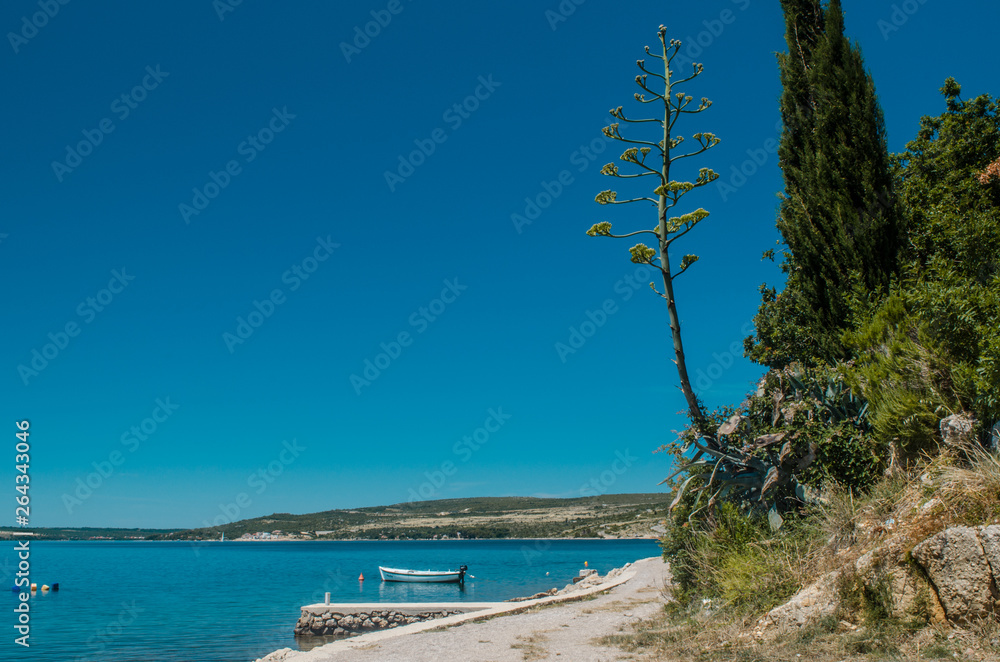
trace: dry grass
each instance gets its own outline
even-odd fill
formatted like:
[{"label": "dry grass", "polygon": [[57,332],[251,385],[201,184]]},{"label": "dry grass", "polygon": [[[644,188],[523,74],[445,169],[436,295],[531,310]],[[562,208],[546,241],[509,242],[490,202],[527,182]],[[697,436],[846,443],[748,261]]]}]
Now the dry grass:
[{"label": "dry grass", "polygon": [[[804,585],[835,568],[849,567],[867,551],[890,548],[903,556],[919,542],[951,526],[1000,523],[1000,457],[977,447],[949,450],[887,477],[863,495],[836,488],[827,491],[810,519],[813,529],[804,539],[756,541],[746,548],[751,554],[746,568],[732,567],[724,589],[732,593],[760,590],[766,580],[754,574],[766,569],[785,577],[794,576]],[[877,604],[857,605],[797,630],[760,641],[751,635],[764,606],[760,602],[736,599],[709,614],[696,599],[686,609],[675,606],[660,617],[638,624],[632,632],[603,638],[601,643],[667,662],[683,660],[739,661],[772,660],[835,662],[850,660],[1000,660],[1000,625],[989,621],[965,630],[929,625],[924,620],[899,618]],[[761,551],[768,560],[760,567]]]},{"label": "dry grass", "polygon": [[919,542],[951,526],[1000,523],[1000,458],[976,446],[943,453],[925,460],[908,472],[898,472],[885,478],[861,496],[836,486],[825,493],[825,504],[818,507],[817,522],[822,533],[817,539],[819,545],[799,569],[803,576],[814,578],[832,568],[840,567],[892,539],[900,539],[906,552]]},{"label": "dry grass", "polygon": [[600,640],[601,645],[618,647],[647,659],[663,662],[697,661],[702,662],[798,662],[804,660],[811,662],[881,662],[891,660],[907,661],[944,659],[982,662],[1000,660],[1000,628],[994,623],[987,623],[965,630],[898,622],[885,623],[873,628],[856,628],[831,616],[794,632],[790,632],[769,641],[759,641],[747,636],[747,627],[754,619],[728,613],[705,621],[692,615],[685,618],[665,615],[638,625],[633,632],[605,637]]}]

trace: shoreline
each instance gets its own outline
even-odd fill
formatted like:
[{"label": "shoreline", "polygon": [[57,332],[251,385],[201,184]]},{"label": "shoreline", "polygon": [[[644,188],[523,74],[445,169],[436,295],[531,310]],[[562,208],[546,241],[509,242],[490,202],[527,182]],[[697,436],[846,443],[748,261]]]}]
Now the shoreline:
[{"label": "shoreline", "polygon": [[[619,621],[633,619],[636,604],[645,604],[644,611],[655,612],[662,603],[660,595],[669,580],[669,565],[660,557],[647,557],[612,570],[588,586],[569,584],[557,594],[496,603],[479,610],[395,628],[373,631],[323,644],[307,650],[279,649],[259,658],[255,662],[325,662],[329,660],[363,659],[355,655],[376,651],[375,660],[389,660],[397,657],[383,657],[381,651],[402,655],[398,659],[406,661],[452,659],[473,660],[463,640],[475,637],[479,647],[487,644],[483,659],[496,660],[501,652],[517,651],[522,645],[517,643],[524,635],[524,624],[518,620],[543,622],[579,619],[601,621],[604,628]],[[590,626],[573,628],[572,624],[560,622],[560,636],[572,635],[564,644],[571,647],[581,641],[585,647],[600,630]],[[454,648],[457,657],[441,657],[441,646]],[[489,640],[472,633],[472,629],[489,630],[492,634]],[[610,603],[604,608],[583,608],[596,600]],[[622,604],[625,598],[631,602],[619,610],[608,608]],[[497,644],[492,640],[498,636],[507,644]],[[406,635],[426,633],[417,640]],[[568,657],[574,660],[588,659],[581,657]],[[386,603],[386,608],[391,609],[392,603]]]},{"label": "shoreline", "polygon": [[405,542],[430,542],[441,543],[485,541],[556,541],[561,540],[574,541],[597,541],[658,540],[660,536],[631,536],[618,538],[606,537],[538,537],[516,538],[500,538],[422,539],[418,538],[408,539],[345,538],[341,539],[278,538],[274,539],[236,539],[221,541],[217,539],[177,540],[123,539],[106,538],[96,539],[54,538],[31,539],[35,543],[64,542],[103,543],[113,542],[130,543],[166,543],[207,545],[211,543],[233,543],[237,542],[246,543],[318,542],[377,542],[382,543]]}]

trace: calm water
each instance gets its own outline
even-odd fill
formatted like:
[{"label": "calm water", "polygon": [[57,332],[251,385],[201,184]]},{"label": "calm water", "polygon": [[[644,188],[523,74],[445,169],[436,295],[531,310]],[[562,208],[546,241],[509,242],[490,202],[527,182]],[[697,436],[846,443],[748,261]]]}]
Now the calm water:
[{"label": "calm water", "polygon": [[[321,601],[328,590],[333,602],[466,601],[497,601],[567,585],[586,561],[602,574],[629,561],[661,554],[657,541],[524,540],[476,541],[437,541],[218,543],[70,542],[31,543],[31,580],[39,585],[60,582],[60,593],[38,593],[31,600],[31,650],[13,644],[15,594],[8,592],[0,660],[77,661],[149,660],[158,662],[221,661],[247,662],[282,647],[309,648],[308,640],[297,641],[291,633],[302,605]],[[379,579],[377,565],[422,569],[454,569],[463,563],[470,566],[466,586],[383,584]],[[17,563],[13,541],[0,546],[0,571],[8,588],[14,584],[10,573]],[[367,581],[357,581],[362,572]]]}]

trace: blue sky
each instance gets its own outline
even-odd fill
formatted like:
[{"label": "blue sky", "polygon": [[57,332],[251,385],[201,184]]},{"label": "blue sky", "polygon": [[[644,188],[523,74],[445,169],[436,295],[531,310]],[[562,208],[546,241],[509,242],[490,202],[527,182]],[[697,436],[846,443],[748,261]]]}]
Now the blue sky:
[{"label": "blue sky", "polygon": [[[622,151],[600,137],[611,107],[634,108],[636,62],[662,22],[706,68],[689,93],[715,101],[709,112],[678,124],[679,134],[714,131],[724,142],[690,166],[715,168],[734,189],[707,187],[688,199],[713,213],[680,247],[702,258],[677,285],[689,369],[709,406],[738,402],[761,371],[739,355],[763,282],[779,281],[778,267],[759,258],[775,242],[774,217],[781,172],[767,148],[777,136],[779,82],[773,53],[784,48],[780,5],[762,0],[709,0],[697,3],[605,2],[428,3],[415,0],[280,5],[258,2],[94,3],[16,0],[0,9],[5,124],[0,257],[5,358],[0,403],[10,445],[0,479],[14,485],[15,420],[30,419],[32,525],[185,527],[269,514],[479,495],[580,495],[653,491],[670,468],[656,449],[684,425],[663,304],[628,260],[628,242],[588,238],[584,231],[599,220],[638,230],[654,224],[654,211],[636,207],[598,207],[592,198],[605,187],[642,196],[642,185],[603,178],[598,170]],[[995,2],[846,2],[847,32],[861,44],[885,110],[891,150],[900,150],[915,133],[920,116],[943,110],[938,88],[949,74],[962,82],[965,97],[998,91],[992,44],[1000,10]],[[576,329],[589,335],[573,354],[558,351]]]}]

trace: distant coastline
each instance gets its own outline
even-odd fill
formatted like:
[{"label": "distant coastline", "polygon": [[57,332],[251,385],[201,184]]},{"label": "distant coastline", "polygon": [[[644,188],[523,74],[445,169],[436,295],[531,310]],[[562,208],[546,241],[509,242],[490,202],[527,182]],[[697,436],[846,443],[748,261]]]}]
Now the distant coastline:
[{"label": "distant coastline", "polygon": [[[30,529],[35,540],[171,541],[208,544],[225,538],[225,542],[265,542],[342,540],[346,541],[508,539],[539,540],[566,539],[656,539],[664,532],[663,523],[668,508],[666,495],[659,493],[643,494],[613,494],[575,498],[483,497],[416,502],[296,515],[283,513],[231,522],[220,516],[207,527],[187,529],[84,527],[51,527]],[[0,538],[12,537],[14,531],[23,536],[25,529],[0,528]]]},{"label": "distant coastline", "polygon": [[[560,540],[579,540],[583,541],[606,540],[657,540],[659,535],[638,535],[637,536],[603,537],[571,537],[561,536],[537,537],[454,538],[440,539],[393,539],[371,538],[327,538],[287,537],[267,539],[226,539],[224,543],[236,543],[333,542],[437,542],[442,543],[495,540],[545,541]],[[110,537],[59,537],[42,534],[32,539],[41,542],[118,542],[141,543],[209,544],[223,542],[217,539],[173,539],[124,537],[120,538]],[[13,539],[9,530],[2,530],[0,534],[0,540]],[[22,533],[18,537],[22,538],[26,535]]]}]

